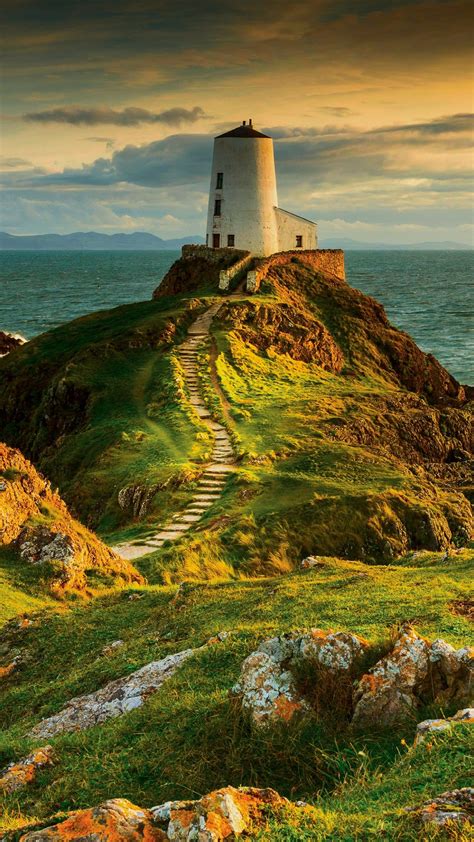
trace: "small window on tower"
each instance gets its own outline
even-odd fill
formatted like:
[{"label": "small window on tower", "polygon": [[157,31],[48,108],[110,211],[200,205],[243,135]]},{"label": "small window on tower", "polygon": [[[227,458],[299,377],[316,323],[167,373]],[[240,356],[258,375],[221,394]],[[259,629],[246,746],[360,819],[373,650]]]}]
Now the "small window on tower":
[{"label": "small window on tower", "polygon": [[235,235],[233,234],[229,234],[227,237],[227,243],[228,247],[234,247],[235,245]]},{"label": "small window on tower", "polygon": [[223,187],[223,174],[222,172],[218,172],[217,174],[216,189],[222,189]]},{"label": "small window on tower", "polygon": [[221,214],[221,201],[220,199],[216,199],[215,201],[214,210],[214,216],[220,216]]},{"label": "small window on tower", "polygon": [[302,235],[296,235],[296,246],[297,248],[301,248],[303,245],[303,239]]}]

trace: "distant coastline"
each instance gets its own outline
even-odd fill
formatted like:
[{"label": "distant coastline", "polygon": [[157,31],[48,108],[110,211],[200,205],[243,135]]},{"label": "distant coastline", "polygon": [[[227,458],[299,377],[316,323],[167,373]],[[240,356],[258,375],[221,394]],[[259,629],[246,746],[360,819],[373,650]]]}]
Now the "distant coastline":
[{"label": "distant coastline", "polygon": [[[96,232],[76,232],[69,234],[13,235],[6,232],[0,232],[0,251],[74,251],[78,250],[91,251],[134,251],[177,250],[187,243],[204,243],[204,237],[194,234],[184,237],[166,240],[147,232],[104,234]],[[389,251],[393,250],[416,251],[424,250],[443,251],[469,251],[473,249],[472,245],[450,241],[429,241],[411,244],[393,244],[359,241],[348,238],[327,238],[320,241],[320,248],[341,248],[348,251],[355,250],[378,250]]]}]

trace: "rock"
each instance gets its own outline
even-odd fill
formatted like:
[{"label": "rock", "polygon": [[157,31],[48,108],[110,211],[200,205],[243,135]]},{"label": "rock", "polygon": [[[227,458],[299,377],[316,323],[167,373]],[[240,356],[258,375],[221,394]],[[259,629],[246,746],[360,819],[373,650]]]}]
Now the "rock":
[{"label": "rock", "polygon": [[383,728],[398,725],[415,714],[421,703],[434,701],[440,703],[446,700],[469,703],[472,680],[473,650],[467,647],[457,650],[442,640],[436,640],[431,644],[417,635],[413,628],[405,624],[391,652],[361,678],[354,692],[354,707],[353,724],[356,729],[366,730],[376,725]]},{"label": "rock", "polygon": [[118,639],[104,646],[102,650],[102,655],[109,656],[113,654],[124,645],[124,640]]},{"label": "rock", "polygon": [[451,731],[458,724],[463,723],[474,724],[474,708],[466,708],[458,711],[454,716],[443,719],[430,719],[418,723],[414,744],[416,746],[423,742],[427,736],[434,735],[447,731]]},{"label": "rock", "polygon": [[141,706],[151,694],[155,693],[196,650],[187,649],[146,665],[129,675],[110,682],[94,693],[73,698],[59,713],[43,720],[30,731],[30,737],[49,738],[65,732],[80,731],[94,726],[107,720],[121,715]]},{"label": "rock", "polygon": [[308,556],[301,561],[300,565],[301,569],[312,569],[324,566],[324,564],[319,557],[315,556]]},{"label": "rock", "polygon": [[335,674],[348,672],[367,647],[367,642],[353,634],[342,632],[334,633],[313,629],[308,633],[286,635],[264,641],[243,663],[239,682],[231,689],[231,694],[239,699],[243,710],[250,714],[253,722],[257,725],[280,721],[290,721],[295,713],[311,710],[309,703],[297,689],[294,671],[301,668],[304,663],[318,664]]},{"label": "rock", "polygon": [[25,758],[17,762],[12,763],[0,772],[0,790],[7,794],[11,794],[33,782],[36,777],[37,770],[53,764],[54,760],[54,755],[52,746],[48,745],[34,751]]},{"label": "rock", "polygon": [[15,542],[20,552],[20,557],[28,563],[33,564],[42,564],[49,562],[57,561],[62,563],[67,566],[73,563],[75,554],[72,540],[66,535],[60,532],[55,532],[45,527],[40,527],[32,530],[28,527],[21,531]]},{"label": "rock", "polygon": [[0,357],[6,356],[9,353],[27,342],[27,340],[20,334],[15,334],[0,330]]},{"label": "rock", "polygon": [[125,584],[144,583],[144,579],[132,565],[117,555],[94,535],[71,516],[63,500],[51,488],[50,484],[19,451],[0,443],[0,475],[6,487],[2,494],[2,504],[0,508],[0,543],[11,547],[25,564],[44,566],[43,579],[54,594],[59,596],[70,590],[86,592],[88,581],[88,571],[97,571]]},{"label": "rock", "polygon": [[94,808],[75,811],[70,814],[66,820],[42,830],[35,830],[28,832],[20,837],[20,842],[69,842],[69,840],[80,840],[80,842],[112,842],[112,840],[123,840],[127,842],[164,842],[167,838],[166,834],[153,824],[151,811],[138,807],[125,799],[111,799]]},{"label": "rock", "polygon": [[220,631],[215,635],[210,637],[207,641],[207,645],[214,645],[224,641],[230,636],[230,632],[226,631]]},{"label": "rock", "polygon": [[460,702],[464,701],[468,704],[472,701],[474,662],[474,647],[464,647],[457,650],[441,639],[437,639],[431,644],[430,662],[433,666],[433,679],[435,686],[435,694],[438,701],[450,701],[454,699]]},{"label": "rock", "polygon": [[159,484],[150,487],[137,485],[132,485],[121,488],[118,493],[118,503],[122,511],[126,512],[135,518],[141,519],[147,514],[154,496],[160,488]]},{"label": "rock", "polygon": [[264,821],[264,811],[269,807],[279,807],[290,803],[271,789],[259,789],[247,787],[236,788],[229,786],[210,793],[195,801],[168,802],[150,810],[156,822],[166,831],[166,838],[175,842],[221,842],[234,839],[251,830],[256,830]]},{"label": "rock", "polygon": [[474,810],[474,788],[468,787],[463,788],[443,793],[439,796],[431,800],[426,801],[421,807],[413,807],[405,808],[407,813],[411,813],[424,824],[433,824],[441,827],[451,823],[455,823],[463,825],[473,823],[472,818]]}]

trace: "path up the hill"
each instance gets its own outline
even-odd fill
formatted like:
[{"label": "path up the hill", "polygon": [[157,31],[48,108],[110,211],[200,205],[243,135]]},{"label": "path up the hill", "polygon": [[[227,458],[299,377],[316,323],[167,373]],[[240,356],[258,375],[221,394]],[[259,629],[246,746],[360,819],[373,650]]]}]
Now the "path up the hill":
[{"label": "path up the hill", "polygon": [[190,402],[194,410],[213,436],[214,444],[211,460],[204,469],[190,503],[184,510],[176,514],[171,521],[162,527],[157,533],[142,540],[118,545],[112,548],[125,559],[135,559],[145,555],[161,547],[167,541],[174,541],[190,530],[200,521],[202,517],[220,498],[229,473],[235,470],[235,454],[229,434],[223,425],[213,420],[203,398],[198,370],[198,354],[206,348],[212,321],[222,304],[218,301],[197,318],[189,328],[187,338],[177,349],[184,371],[184,375]]}]

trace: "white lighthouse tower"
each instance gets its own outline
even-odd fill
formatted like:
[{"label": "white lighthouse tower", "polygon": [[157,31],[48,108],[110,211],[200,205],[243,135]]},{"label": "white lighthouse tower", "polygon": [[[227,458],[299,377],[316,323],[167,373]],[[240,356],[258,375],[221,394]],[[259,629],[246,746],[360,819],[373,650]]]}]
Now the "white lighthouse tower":
[{"label": "white lighthouse tower", "polygon": [[251,121],[215,138],[210,190],[206,241],[208,246],[214,248],[233,247],[248,251],[257,256],[268,256],[280,251],[317,248],[317,227],[314,222],[278,208],[273,142],[272,138],[255,130]]}]

